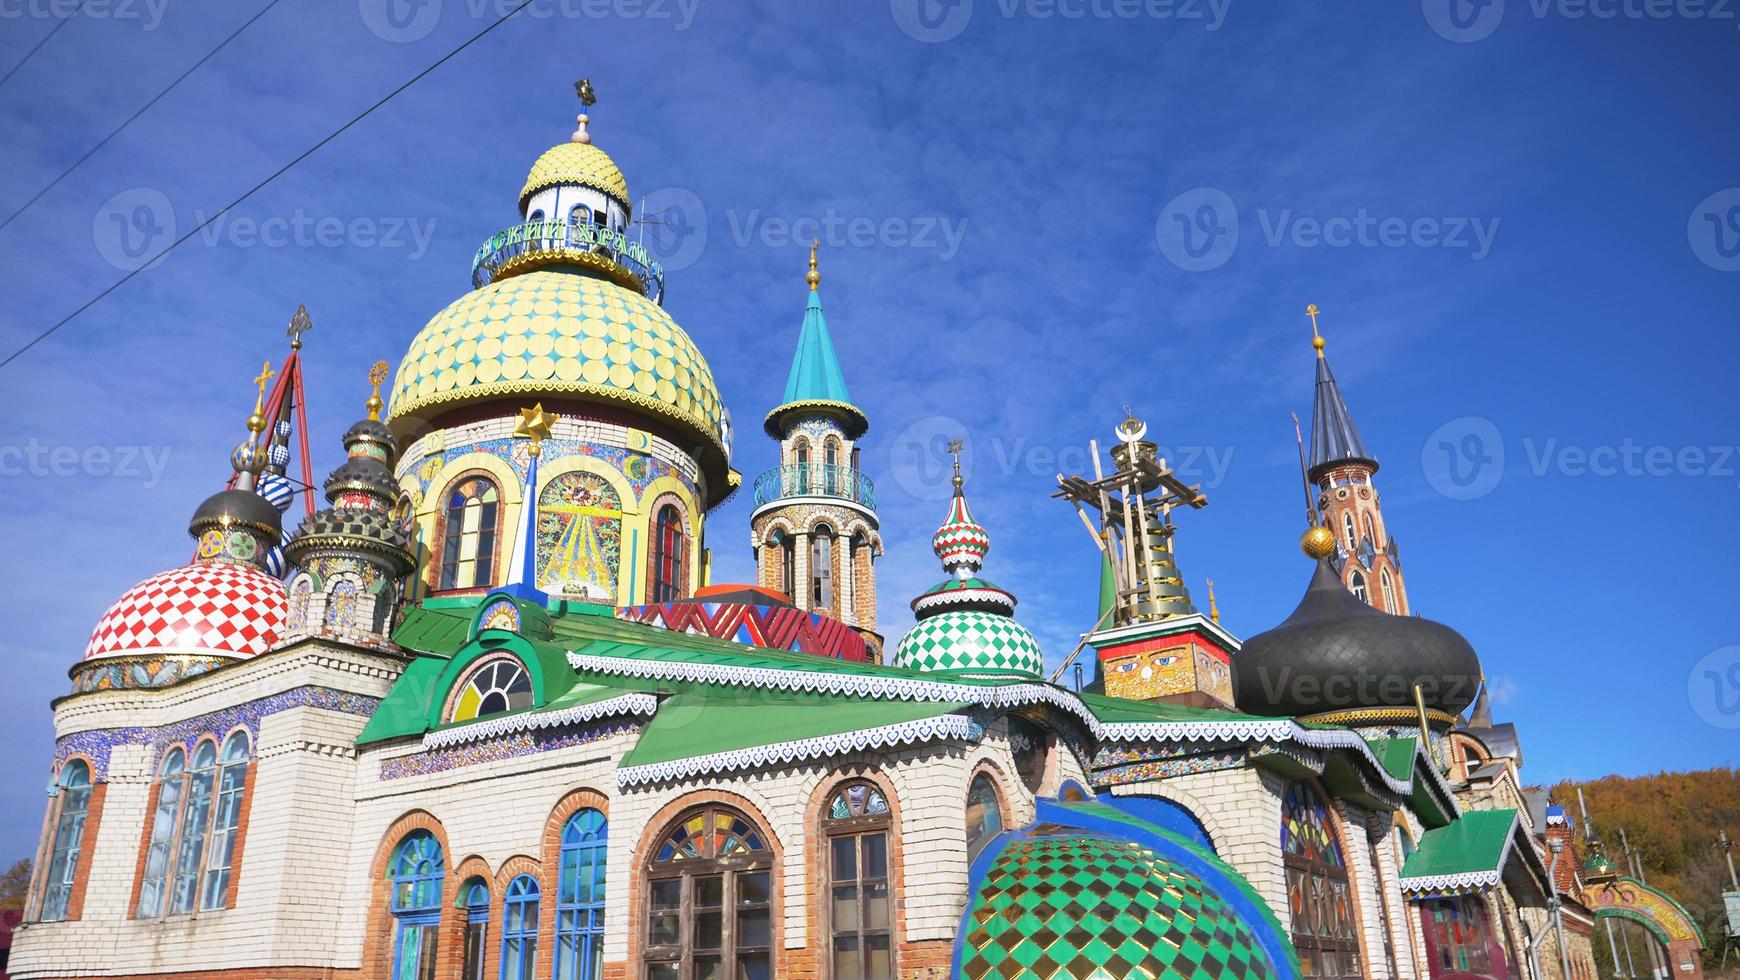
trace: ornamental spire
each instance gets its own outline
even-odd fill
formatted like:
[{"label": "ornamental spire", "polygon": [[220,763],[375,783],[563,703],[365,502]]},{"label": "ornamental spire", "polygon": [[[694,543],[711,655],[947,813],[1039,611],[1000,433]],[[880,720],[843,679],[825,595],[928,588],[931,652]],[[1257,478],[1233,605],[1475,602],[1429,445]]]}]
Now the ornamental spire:
[{"label": "ornamental spire", "polygon": [[818,260],[817,255],[819,247],[819,239],[812,239],[809,261],[809,270],[806,276],[806,281],[812,293],[817,291],[821,278],[818,268]]},{"label": "ornamental spire", "polygon": [[570,139],[572,143],[590,144],[592,140],[587,128],[590,109],[596,102],[595,92],[588,78],[582,78],[575,83],[576,94],[582,103],[582,111],[576,117],[577,127]]},{"label": "ornamental spire", "polygon": [[1309,471],[1314,480],[1328,467],[1343,462],[1364,463],[1376,471],[1377,463],[1366,450],[1333,374],[1323,353],[1325,342],[1318,329],[1319,308],[1311,303],[1306,309],[1313,325],[1313,345],[1317,352],[1316,385],[1313,415],[1313,433]]},{"label": "ornamental spire", "polygon": [[520,597],[543,601],[547,596],[537,587],[535,561],[538,520],[537,505],[538,467],[542,442],[550,438],[553,426],[561,416],[544,411],[541,402],[532,407],[521,409],[521,419],[514,432],[514,438],[529,438],[527,476],[520,511],[520,519],[515,537],[514,554],[505,586],[507,590]]},{"label": "ornamental spire", "polygon": [[975,576],[980,570],[991,546],[988,533],[972,516],[964,494],[964,482],[960,468],[960,454],[965,447],[958,438],[948,443],[948,450],[953,458],[953,471],[952,482],[954,490],[947,517],[933,536],[933,548],[945,570],[963,579]]}]

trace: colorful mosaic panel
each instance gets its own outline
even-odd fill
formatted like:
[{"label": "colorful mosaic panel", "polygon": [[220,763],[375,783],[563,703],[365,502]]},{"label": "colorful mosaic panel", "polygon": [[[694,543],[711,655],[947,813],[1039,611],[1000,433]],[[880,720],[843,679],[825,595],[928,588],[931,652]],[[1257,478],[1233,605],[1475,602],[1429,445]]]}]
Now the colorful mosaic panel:
[{"label": "colorful mosaic panel", "polygon": [[57,740],[54,761],[56,769],[73,754],[83,756],[93,761],[93,779],[105,781],[112,748],[119,745],[146,745],[151,747],[153,761],[174,745],[190,751],[201,736],[220,736],[238,727],[245,727],[254,741],[258,738],[260,721],[267,716],[298,707],[309,707],[367,717],[372,715],[380,703],[378,698],[314,686],[305,686],[215,712],[194,717],[160,727],[130,727],[73,733]]},{"label": "colorful mosaic panel", "polygon": [[639,725],[617,722],[603,725],[561,730],[541,730],[504,735],[484,741],[435,750],[430,750],[385,760],[381,764],[380,779],[387,780],[434,774],[464,767],[498,762],[545,752],[585,745],[622,734],[638,731]]},{"label": "colorful mosaic panel", "polygon": [[916,624],[898,644],[894,660],[899,666],[928,671],[957,672],[1020,673],[1041,677],[1044,671],[1043,654],[1031,633],[1010,617],[972,611],[953,611],[929,617]]},{"label": "colorful mosaic panel", "polygon": [[1199,879],[1151,851],[1134,844],[1070,831],[1068,836],[1038,836],[1011,842],[997,857],[979,889],[962,942],[961,976],[978,978],[1185,977],[1268,978],[1276,975],[1246,923]]},{"label": "colorful mosaic panel", "polygon": [[1246,756],[1241,750],[1232,752],[1211,753],[1168,759],[1159,759],[1128,764],[1095,771],[1093,779],[1096,788],[1131,783],[1159,780],[1198,773],[1240,768],[1245,764]]},{"label": "colorful mosaic panel", "polygon": [[1312,863],[1337,868],[1345,867],[1339,842],[1322,797],[1303,781],[1295,781],[1289,784],[1284,801],[1282,832],[1283,854]]},{"label": "colorful mosaic panel", "polygon": [[599,474],[581,471],[559,475],[546,484],[539,495],[538,526],[536,530],[537,580],[539,588],[553,596],[615,603],[617,573],[621,563],[622,505],[616,490]]},{"label": "colorful mosaic panel", "polygon": [[1194,691],[1196,687],[1191,644],[1185,643],[1149,650],[1139,650],[1126,653],[1120,651],[1106,656],[1104,672],[1106,693],[1110,696],[1140,700]]}]

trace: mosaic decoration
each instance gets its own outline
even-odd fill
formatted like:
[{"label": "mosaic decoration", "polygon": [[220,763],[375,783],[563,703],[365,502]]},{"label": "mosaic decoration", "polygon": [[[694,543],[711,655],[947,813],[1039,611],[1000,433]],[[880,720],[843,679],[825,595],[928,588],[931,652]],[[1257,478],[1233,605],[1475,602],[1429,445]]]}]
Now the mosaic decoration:
[{"label": "mosaic decoration", "polygon": [[895,652],[895,662],[904,667],[926,671],[1011,673],[1044,676],[1044,656],[1036,640],[1028,630],[1010,617],[975,611],[955,610],[933,615],[919,622],[902,638]]},{"label": "mosaic decoration", "polygon": [[521,614],[517,605],[510,599],[503,598],[494,601],[480,614],[478,630],[490,629],[503,630],[518,633],[521,627]]},{"label": "mosaic decoration", "polygon": [[539,493],[536,538],[537,586],[549,595],[614,603],[618,571],[621,563],[622,509],[618,493],[602,475],[580,471],[562,474],[549,481]]},{"label": "mosaic decoration", "polygon": [[1096,788],[1132,783],[1160,780],[1186,775],[1240,768],[1245,765],[1247,757],[1243,751],[1230,751],[1140,762],[1094,771],[1093,781]]},{"label": "mosaic decoration", "polygon": [[681,633],[698,633],[753,646],[799,652],[853,662],[867,662],[869,658],[864,640],[857,631],[828,616],[788,607],[691,601],[617,608],[617,618]]},{"label": "mosaic decoration", "polygon": [[150,577],[121,596],[98,622],[85,651],[84,659],[130,654],[167,653],[210,653],[245,659],[265,652],[276,643],[287,618],[284,584],[254,565],[212,560],[172,570]]},{"label": "mosaic decoration", "polygon": [[341,628],[355,625],[359,589],[355,580],[345,579],[335,583],[327,593],[326,625],[330,628]]},{"label": "mosaic decoration", "polygon": [[54,760],[56,769],[70,756],[79,755],[93,760],[93,779],[105,781],[111,750],[118,745],[145,745],[151,747],[153,760],[171,747],[178,746],[189,752],[201,736],[219,736],[238,727],[245,727],[257,745],[261,719],[293,708],[308,707],[366,717],[373,715],[380,702],[378,698],[320,687],[304,686],[250,702],[158,727],[131,727],[95,730],[70,734],[57,739]]},{"label": "mosaic decoration", "polygon": [[203,658],[183,655],[139,658],[126,657],[106,658],[103,662],[83,664],[74,671],[72,693],[85,693],[91,691],[165,687],[202,674],[232,661],[225,659]]},{"label": "mosaic decoration", "polygon": [[1649,920],[1672,940],[1701,944],[1703,940],[1695,922],[1682,906],[1661,892],[1630,877],[1621,877],[1613,882],[1589,888],[1590,906],[1600,918],[1603,912],[1625,911]]},{"label": "mosaic decoration", "polygon": [[1106,693],[1110,696],[1139,700],[1196,691],[1191,644],[1186,642],[1181,644],[1159,645],[1155,649],[1126,651],[1120,649],[1115,656],[1106,658],[1104,673]]},{"label": "mosaic decoration", "polygon": [[497,762],[591,743],[639,730],[639,726],[631,722],[614,722],[592,727],[559,731],[537,730],[520,732],[487,741],[425,751],[382,761],[379,778],[386,780],[433,774],[473,765]]},{"label": "mosaic decoration", "polygon": [[688,335],[652,299],[604,280],[554,271],[532,271],[499,280],[461,296],[431,320],[412,342],[396,374],[390,420],[436,405],[533,394],[548,398],[562,394],[585,395],[662,415],[717,443],[723,409],[711,371]]},{"label": "mosaic decoration", "polygon": [[1187,870],[1143,847],[1067,828],[1054,828],[1056,834],[1012,841],[999,853],[975,896],[962,945],[961,976],[972,978],[1035,977],[1044,980],[1091,977],[1147,977],[1268,978],[1277,976],[1253,933],[1230,906]]}]

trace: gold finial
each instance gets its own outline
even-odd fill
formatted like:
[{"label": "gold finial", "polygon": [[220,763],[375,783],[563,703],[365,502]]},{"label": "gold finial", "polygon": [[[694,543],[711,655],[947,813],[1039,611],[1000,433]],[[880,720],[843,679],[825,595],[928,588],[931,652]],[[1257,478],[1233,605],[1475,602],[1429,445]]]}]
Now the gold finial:
[{"label": "gold finial", "polygon": [[1318,561],[1328,558],[1335,550],[1335,538],[1329,529],[1321,525],[1312,525],[1300,538],[1300,547],[1307,556]]},{"label": "gold finial", "polygon": [[291,350],[298,350],[302,347],[301,334],[312,328],[311,320],[304,305],[299,304],[298,308],[291,320],[285,334],[291,338]]},{"label": "gold finial", "polygon": [[1211,621],[1218,625],[1220,615],[1216,601],[1213,578],[1207,580],[1210,609],[1210,613]]},{"label": "gold finial", "polygon": [[961,494],[964,484],[960,466],[960,455],[964,448],[964,443],[959,438],[950,440],[947,446],[947,450],[953,458],[953,466],[952,485],[957,496]]},{"label": "gold finial", "polygon": [[266,422],[263,416],[264,399],[266,383],[277,374],[270,368],[270,361],[263,363],[262,372],[253,380],[257,386],[258,393],[255,407],[247,422],[247,426],[250,431],[257,434],[265,429]]},{"label": "gold finial", "polygon": [[528,451],[533,458],[540,455],[542,441],[550,438],[553,426],[560,416],[545,412],[540,402],[533,407],[520,410],[521,418],[513,434],[515,438],[528,438],[532,441]]},{"label": "gold finial", "polygon": [[1313,346],[1316,350],[1319,357],[1323,356],[1325,342],[1318,329],[1319,308],[1314,304],[1308,304],[1306,312],[1312,323],[1313,335]]},{"label": "gold finial", "polygon": [[591,137],[587,130],[590,109],[596,102],[595,92],[588,78],[582,78],[576,82],[574,86],[577,95],[582,103],[582,111],[576,118],[577,128],[571,136],[571,142],[583,144],[591,144]]},{"label": "gold finial", "polygon": [[379,360],[371,367],[368,378],[372,386],[372,393],[365,406],[369,413],[368,418],[372,421],[380,421],[380,411],[384,408],[384,403],[380,396],[380,386],[387,379],[389,368],[388,363],[384,360]]},{"label": "gold finial", "polygon": [[809,261],[809,270],[806,276],[806,280],[812,292],[816,291],[821,280],[821,276],[818,270],[818,263],[817,254],[819,246],[819,239],[812,239]]}]

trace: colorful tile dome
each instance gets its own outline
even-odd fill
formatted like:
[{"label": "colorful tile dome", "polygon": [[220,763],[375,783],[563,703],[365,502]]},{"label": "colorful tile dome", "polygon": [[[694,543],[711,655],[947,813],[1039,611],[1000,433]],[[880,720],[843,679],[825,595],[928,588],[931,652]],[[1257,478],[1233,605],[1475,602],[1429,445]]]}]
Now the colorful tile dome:
[{"label": "colorful tile dome", "polygon": [[430,417],[454,406],[499,399],[518,407],[529,398],[569,395],[656,415],[701,438],[712,486],[724,491],[726,463],[721,431],[724,409],[709,366],[686,332],[650,298],[605,280],[565,271],[539,270],[506,277],[460,297],[429,321],[413,341],[397,372],[388,421]]},{"label": "colorful tile dome", "polygon": [[283,584],[256,565],[230,561],[206,561],[151,576],[122,595],[98,621],[82,659],[184,654],[247,658],[264,653],[276,643],[286,620],[287,601]]},{"label": "colorful tile dome", "polygon": [[988,532],[973,519],[964,496],[958,492],[952,500],[949,515],[933,536],[933,548],[946,569],[953,570],[958,566],[969,565],[975,568],[981,566],[990,548]]},{"label": "colorful tile dome", "polygon": [[521,207],[537,191],[560,184],[571,183],[593,188],[614,198],[626,207],[632,206],[625,178],[613,158],[591,143],[565,142],[549,149],[538,158],[531,169],[519,197]]},{"label": "colorful tile dome", "polygon": [[1277,977],[1270,959],[1248,925],[1222,897],[1189,869],[1136,844],[1058,827],[1058,833],[1013,841],[997,855],[975,894],[961,942],[960,976],[972,978],[1003,977],[1070,978],[1093,977],[1217,977],[1241,980]]}]

